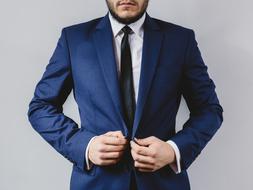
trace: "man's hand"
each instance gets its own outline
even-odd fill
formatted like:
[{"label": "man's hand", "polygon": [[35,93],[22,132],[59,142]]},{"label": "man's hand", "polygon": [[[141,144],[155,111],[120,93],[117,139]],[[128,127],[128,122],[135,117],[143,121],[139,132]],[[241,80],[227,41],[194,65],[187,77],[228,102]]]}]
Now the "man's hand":
[{"label": "man's hand", "polygon": [[89,160],[93,163],[97,165],[111,165],[117,163],[120,159],[124,152],[127,146],[127,140],[123,135],[121,131],[111,131],[102,135],[95,137],[92,141],[89,147],[88,154]]},{"label": "man's hand", "polygon": [[175,153],[172,147],[168,143],[161,140],[153,136],[150,137],[142,139],[135,139],[136,142],[132,141],[130,142],[131,146],[131,152],[132,156],[135,161],[134,166],[138,168],[139,171],[146,172],[152,172],[157,170],[168,164],[175,162]]}]

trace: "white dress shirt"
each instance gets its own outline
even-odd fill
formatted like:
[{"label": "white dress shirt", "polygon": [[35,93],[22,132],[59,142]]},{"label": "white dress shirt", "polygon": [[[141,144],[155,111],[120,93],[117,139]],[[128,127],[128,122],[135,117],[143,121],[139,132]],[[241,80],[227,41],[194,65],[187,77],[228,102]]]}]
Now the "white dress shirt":
[{"label": "white dress shirt", "polygon": [[[133,33],[129,34],[128,38],[131,51],[132,65],[133,79],[134,85],[135,97],[136,103],[137,101],[138,91],[140,75],[141,67],[142,52],[143,46],[143,38],[144,34],[143,25],[146,15],[146,12],[140,19],[135,22],[128,25],[131,29],[132,29]],[[118,73],[118,78],[120,74],[121,47],[121,42],[124,35],[124,34],[121,30],[125,25],[125,24],[118,22],[109,12],[109,17],[112,29],[114,40],[113,42]],[[172,164],[170,164],[170,166],[176,174],[181,172],[180,157],[180,152],[177,146],[173,141],[169,140],[166,142],[169,143],[172,147],[175,153],[176,158],[176,162]],[[87,168],[88,169],[90,169],[92,165],[88,158],[88,151],[90,143],[95,137],[93,137],[88,144],[85,153]]]}]

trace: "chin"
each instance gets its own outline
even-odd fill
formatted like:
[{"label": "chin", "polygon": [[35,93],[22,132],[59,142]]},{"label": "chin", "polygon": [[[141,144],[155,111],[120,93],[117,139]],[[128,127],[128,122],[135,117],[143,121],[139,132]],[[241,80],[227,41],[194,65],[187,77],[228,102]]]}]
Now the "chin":
[{"label": "chin", "polygon": [[128,11],[120,14],[117,15],[121,18],[124,19],[129,19],[133,18],[137,15],[139,14],[137,13],[133,13]]}]

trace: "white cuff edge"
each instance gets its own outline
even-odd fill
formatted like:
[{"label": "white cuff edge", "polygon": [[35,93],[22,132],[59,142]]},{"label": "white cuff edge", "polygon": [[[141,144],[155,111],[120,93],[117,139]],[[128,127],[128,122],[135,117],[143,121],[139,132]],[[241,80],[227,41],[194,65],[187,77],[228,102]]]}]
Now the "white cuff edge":
[{"label": "white cuff edge", "polygon": [[175,142],[171,141],[173,140],[168,140],[167,143],[169,143],[172,147],[175,153],[176,159],[176,163],[170,164],[170,166],[175,173],[177,174],[181,173],[181,166],[180,161],[181,157],[179,149]]}]

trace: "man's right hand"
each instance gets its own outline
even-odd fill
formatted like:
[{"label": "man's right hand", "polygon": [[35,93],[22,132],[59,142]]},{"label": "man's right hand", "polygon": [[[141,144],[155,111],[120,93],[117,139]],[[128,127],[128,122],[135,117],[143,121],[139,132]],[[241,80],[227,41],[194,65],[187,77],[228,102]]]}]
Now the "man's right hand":
[{"label": "man's right hand", "polygon": [[116,163],[119,161],[123,154],[125,149],[126,149],[129,142],[128,141],[123,135],[121,131],[111,131],[106,133],[99,136],[96,136],[92,141],[89,147],[88,153],[88,157],[90,161],[94,164],[99,165],[111,165]]}]

